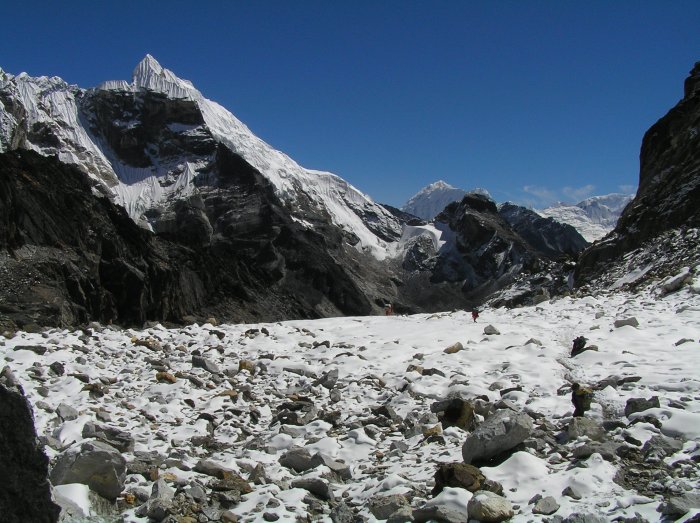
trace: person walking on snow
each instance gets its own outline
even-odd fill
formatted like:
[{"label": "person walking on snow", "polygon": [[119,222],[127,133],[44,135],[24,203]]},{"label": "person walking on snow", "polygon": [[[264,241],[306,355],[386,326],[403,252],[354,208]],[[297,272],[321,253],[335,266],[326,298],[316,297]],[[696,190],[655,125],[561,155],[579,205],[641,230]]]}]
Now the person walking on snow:
[{"label": "person walking on snow", "polygon": [[571,387],[572,391],[572,398],[571,400],[575,408],[573,415],[575,417],[583,417],[585,412],[590,409],[593,394],[590,389],[582,387],[577,383],[573,383]]},{"label": "person walking on snow", "polygon": [[474,309],[471,314],[472,317],[474,322],[476,322],[477,318],[479,317],[479,313],[477,309]]}]

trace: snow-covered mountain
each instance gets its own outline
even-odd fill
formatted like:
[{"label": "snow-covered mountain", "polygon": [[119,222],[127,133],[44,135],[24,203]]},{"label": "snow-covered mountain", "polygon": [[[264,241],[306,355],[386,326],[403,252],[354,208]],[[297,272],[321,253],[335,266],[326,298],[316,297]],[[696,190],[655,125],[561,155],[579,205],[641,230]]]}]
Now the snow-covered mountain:
[{"label": "snow-covered mountain", "polygon": [[[425,220],[431,220],[441,212],[449,204],[453,202],[459,201],[469,192],[459,188],[456,188],[441,180],[439,180],[423,188],[406,202],[401,208],[403,211],[419,217]],[[474,189],[472,192],[489,196],[488,192],[483,189]]]},{"label": "snow-covered mountain", "polygon": [[[211,171],[217,146],[224,146],[258,170],[272,186],[275,193],[300,223],[310,227],[313,221],[309,214],[328,216],[333,223],[357,239],[356,247],[380,258],[386,256],[387,242],[400,238],[401,228],[393,216],[343,179],[331,173],[305,169],[257,137],[228,110],[203,96],[189,81],[181,79],[148,55],[134,69],[131,83],[124,81],[107,81],[93,89],[82,89],[55,77],[31,77],[23,73],[16,76],[0,71],[0,152],[21,148],[33,150],[43,155],[57,155],[61,161],[76,165],[112,195],[114,201],[124,206],[136,221],[156,227],[151,209],[166,206],[167,202],[190,197],[198,192],[198,179]],[[182,143],[192,146],[182,155]]]},{"label": "snow-covered mountain", "polygon": [[[561,223],[573,226],[588,242],[592,242],[602,237],[613,229],[623,209],[633,197],[632,195],[614,193],[606,195],[592,197],[573,205],[564,203],[560,203],[542,210],[535,210],[538,214],[546,218],[552,218]],[[443,181],[437,181],[425,187],[407,201],[402,210],[426,220],[431,220],[436,216],[450,203],[459,201],[469,192],[452,186]],[[489,196],[488,190],[476,188],[470,191]]]},{"label": "snow-covered mountain", "polygon": [[535,211],[542,216],[552,218],[562,223],[568,224],[576,228],[587,241],[592,242],[601,238],[611,231],[615,226],[626,205],[633,199],[634,195],[615,193],[591,197],[574,205],[563,203],[559,203],[542,210]]}]

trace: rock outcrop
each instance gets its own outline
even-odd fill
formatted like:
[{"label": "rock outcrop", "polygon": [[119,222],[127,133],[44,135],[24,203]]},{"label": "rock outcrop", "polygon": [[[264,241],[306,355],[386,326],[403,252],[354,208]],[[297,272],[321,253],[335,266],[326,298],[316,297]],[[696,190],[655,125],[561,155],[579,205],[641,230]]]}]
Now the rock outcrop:
[{"label": "rock outcrop", "polygon": [[60,508],[52,502],[48,476],[48,459],[37,440],[31,408],[20,385],[16,381],[9,368],[5,368],[0,375],[0,456],[0,476],[2,483],[0,490],[0,513],[2,521],[8,523],[23,523],[27,522],[52,523],[58,521]]},{"label": "rock outcrop", "polygon": [[577,271],[577,284],[583,284],[605,271],[610,261],[619,259],[625,254],[672,229],[700,227],[700,208],[697,204],[700,199],[700,115],[700,62],[697,62],[685,82],[684,98],[645,133],[642,143],[640,157],[639,189],[636,196],[623,212],[614,231],[583,253]]}]

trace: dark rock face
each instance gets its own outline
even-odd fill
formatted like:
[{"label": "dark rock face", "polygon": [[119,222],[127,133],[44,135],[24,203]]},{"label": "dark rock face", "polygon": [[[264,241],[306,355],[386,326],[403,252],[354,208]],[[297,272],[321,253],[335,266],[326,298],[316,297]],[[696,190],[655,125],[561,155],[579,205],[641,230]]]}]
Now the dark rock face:
[{"label": "dark rock face", "polygon": [[685,96],[677,105],[647,131],[641,145],[639,189],[635,198],[624,210],[614,231],[602,241],[595,244],[582,254],[576,278],[579,283],[605,270],[605,263],[617,258],[671,229],[696,227],[700,225],[700,136],[700,121],[700,61],[693,69],[685,83]]},{"label": "dark rock face", "polygon": [[149,319],[180,321],[185,315],[213,315],[235,321],[310,318],[331,314],[368,314],[372,306],[356,279],[338,259],[346,258],[348,265],[356,254],[343,248],[342,233],[331,225],[320,223],[314,231],[301,230],[277,203],[271,189],[251,166],[225,148],[219,146],[214,160],[220,174],[212,185],[201,187],[201,201],[178,202],[187,209],[175,212],[179,225],[155,235],[137,226],[122,209],[92,194],[85,176],[72,167],[25,150],[0,155],[0,259],[4,270],[0,272],[0,315],[20,326],[30,323],[68,325],[94,320],[138,325]]},{"label": "dark rock face", "polygon": [[48,460],[37,440],[31,409],[20,386],[14,380],[7,368],[0,375],[0,452],[3,457],[0,461],[0,476],[2,480],[0,491],[0,512],[4,523],[23,523],[27,522],[50,523],[58,521],[60,508],[52,502],[48,474]]},{"label": "dark rock face", "polygon": [[523,272],[531,272],[536,270],[544,256],[521,237],[498,212],[495,202],[486,196],[475,193],[468,193],[460,203],[452,203],[436,217],[436,226],[441,230],[452,231],[447,234],[454,238],[451,248],[443,250],[430,279],[435,283],[444,282],[463,282],[462,291],[470,298],[483,298],[514,281],[515,276]]},{"label": "dark rock face", "polygon": [[562,224],[551,218],[543,218],[533,211],[521,206],[506,203],[501,206],[499,213],[521,237],[536,249],[549,257],[557,257],[563,255],[576,256],[590,244],[581,236],[575,228],[567,224]]}]

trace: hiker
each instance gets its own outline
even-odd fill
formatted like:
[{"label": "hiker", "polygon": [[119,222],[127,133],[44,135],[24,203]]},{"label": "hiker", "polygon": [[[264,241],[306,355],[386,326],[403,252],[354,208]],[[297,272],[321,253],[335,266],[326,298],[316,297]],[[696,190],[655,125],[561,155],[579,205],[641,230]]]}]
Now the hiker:
[{"label": "hiker", "polygon": [[471,314],[472,317],[474,322],[476,322],[477,318],[479,317],[479,313],[477,309],[474,309]]},{"label": "hiker", "polygon": [[571,357],[574,357],[583,352],[588,339],[582,336],[579,336],[573,340],[573,345],[571,353]]},{"label": "hiker", "polygon": [[391,303],[387,303],[385,306],[385,315],[388,316],[393,315],[393,306]]},{"label": "hiker", "polygon": [[590,389],[582,387],[577,383],[573,383],[571,387],[572,391],[572,398],[571,400],[575,408],[573,415],[575,417],[583,417],[585,412],[590,409],[593,395],[592,391]]}]

